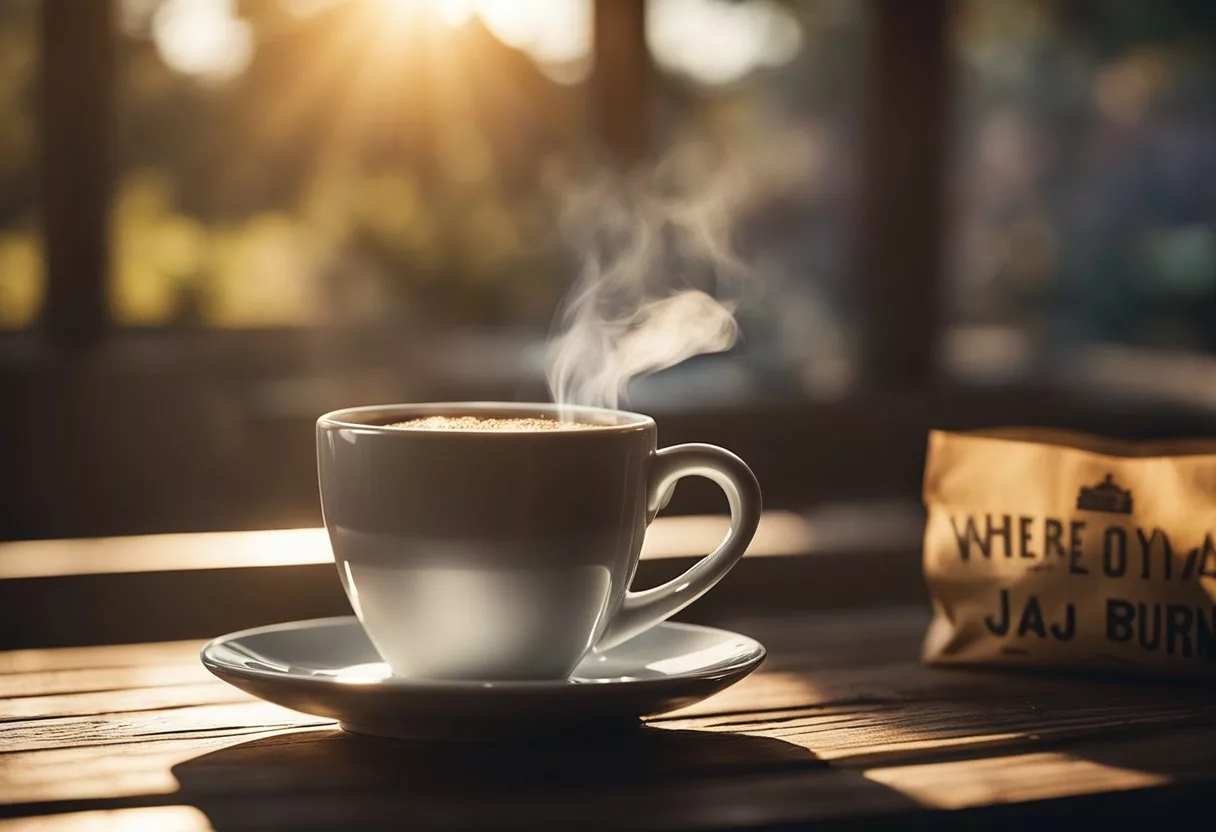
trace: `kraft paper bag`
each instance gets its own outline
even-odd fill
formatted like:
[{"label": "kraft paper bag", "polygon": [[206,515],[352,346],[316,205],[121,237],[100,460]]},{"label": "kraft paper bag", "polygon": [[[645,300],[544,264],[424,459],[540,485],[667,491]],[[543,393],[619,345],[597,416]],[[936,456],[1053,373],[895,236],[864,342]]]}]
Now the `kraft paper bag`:
[{"label": "kraft paper bag", "polygon": [[931,432],[924,481],[927,522],[924,540],[924,570],[935,613],[923,645],[923,658],[931,663],[1086,669],[1182,676],[1212,676],[1216,644],[1216,443],[1205,441],[1166,443],[1127,443],[1045,429],[1012,429],[970,433]]}]

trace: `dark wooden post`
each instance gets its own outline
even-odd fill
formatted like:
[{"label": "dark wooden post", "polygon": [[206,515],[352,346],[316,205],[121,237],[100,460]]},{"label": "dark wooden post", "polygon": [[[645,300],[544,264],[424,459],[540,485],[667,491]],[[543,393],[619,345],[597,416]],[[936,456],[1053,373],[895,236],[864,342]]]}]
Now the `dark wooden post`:
[{"label": "dark wooden post", "polygon": [[645,0],[594,0],[594,69],[591,87],[591,117],[597,134],[608,155],[621,167],[628,168],[644,160],[651,148],[652,66],[645,39]]},{"label": "dark wooden post", "polygon": [[43,58],[41,120],[43,222],[47,269],[47,292],[41,316],[43,331],[56,346],[77,349],[93,346],[102,338],[107,318],[106,283],[109,261],[110,151],[115,42],[112,0],[43,0],[41,33]]},{"label": "dark wooden post", "polygon": [[862,332],[862,380],[869,386],[922,386],[932,383],[937,362],[944,302],[947,166],[949,148],[953,75],[949,36],[951,0],[870,0],[868,50],[870,64],[863,108],[863,137],[859,167],[862,185],[853,266],[858,282]]}]

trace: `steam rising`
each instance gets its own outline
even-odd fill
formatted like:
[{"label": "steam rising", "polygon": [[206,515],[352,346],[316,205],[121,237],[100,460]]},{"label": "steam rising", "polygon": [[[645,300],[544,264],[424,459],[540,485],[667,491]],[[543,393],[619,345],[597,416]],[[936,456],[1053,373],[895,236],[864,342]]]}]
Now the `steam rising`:
[{"label": "steam rising", "polygon": [[739,177],[702,154],[686,153],[669,159],[647,176],[602,181],[571,197],[561,228],[566,241],[584,257],[582,271],[559,314],[548,355],[547,378],[555,403],[617,408],[631,379],[669,368],[691,357],[731,349],[739,335],[734,315],[739,279],[747,270],[730,247],[731,230],[741,194]]}]

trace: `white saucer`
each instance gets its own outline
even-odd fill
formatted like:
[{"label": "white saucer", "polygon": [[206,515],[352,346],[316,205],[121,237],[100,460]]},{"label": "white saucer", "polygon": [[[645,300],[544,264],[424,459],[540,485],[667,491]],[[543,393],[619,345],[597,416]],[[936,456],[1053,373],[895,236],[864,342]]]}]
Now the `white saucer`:
[{"label": "white saucer", "polygon": [[356,619],[352,616],[280,624],[242,631],[212,640],[201,652],[202,663],[215,675],[252,695],[297,711],[337,719],[343,728],[354,733],[410,739],[483,740],[557,733],[627,724],[698,702],[741,680],[763,662],[766,649],[754,639],[723,630],[667,621],[623,644],[583,662],[570,680],[526,682],[452,682],[392,677]]}]

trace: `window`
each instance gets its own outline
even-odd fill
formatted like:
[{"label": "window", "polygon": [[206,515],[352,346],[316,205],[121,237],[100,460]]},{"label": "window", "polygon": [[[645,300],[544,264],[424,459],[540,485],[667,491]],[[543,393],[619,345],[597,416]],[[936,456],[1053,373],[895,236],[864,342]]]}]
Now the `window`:
[{"label": "window", "polygon": [[[636,164],[664,171],[652,192],[687,202],[716,199],[721,170],[742,171],[750,190],[703,244],[736,248],[747,268],[727,287],[676,257],[657,277],[719,289],[738,317],[742,338],[729,352],[692,360],[632,386],[631,406],[675,415],[843,392],[854,373],[853,290],[847,278],[856,187],[855,140],[865,52],[864,15],[852,0],[612,0],[111,0],[82,6],[73,0],[43,0],[46,120],[42,158],[46,182],[47,289],[33,373],[20,362],[31,352],[0,347],[17,406],[6,475],[23,495],[1,534],[17,536],[284,525],[316,522],[310,434],[317,413],[351,403],[391,400],[546,397],[545,349],[559,304],[586,269],[587,254],[565,225],[573,201],[604,178],[627,181]],[[50,390],[58,412],[89,412],[88,429],[70,434],[38,417]],[[88,493],[76,511],[65,513],[55,487],[70,470]]]}]

